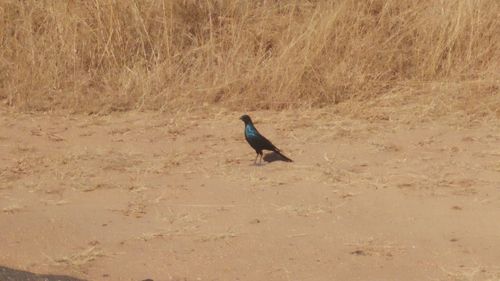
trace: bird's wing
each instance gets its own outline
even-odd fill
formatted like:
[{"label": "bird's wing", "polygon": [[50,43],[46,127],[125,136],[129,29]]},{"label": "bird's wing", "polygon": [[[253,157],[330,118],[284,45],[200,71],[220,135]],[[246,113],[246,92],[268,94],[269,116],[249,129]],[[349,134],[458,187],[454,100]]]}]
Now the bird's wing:
[{"label": "bird's wing", "polygon": [[260,140],[263,146],[266,149],[274,151],[280,151],[277,147],[272,144],[268,139],[263,136],[259,134],[261,138],[261,140]]},{"label": "bird's wing", "polygon": [[254,148],[257,147],[260,149],[262,149],[274,151],[278,151],[280,150],[276,147],[266,138],[252,125],[249,126],[245,128],[245,136],[247,140]]}]

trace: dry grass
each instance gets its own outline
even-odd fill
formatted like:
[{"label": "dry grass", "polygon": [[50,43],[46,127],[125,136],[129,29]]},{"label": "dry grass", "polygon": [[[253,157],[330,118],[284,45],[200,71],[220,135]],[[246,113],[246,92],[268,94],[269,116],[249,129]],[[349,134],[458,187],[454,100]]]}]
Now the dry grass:
[{"label": "dry grass", "polygon": [[104,112],[137,109],[169,109],[175,106],[187,108],[204,104],[217,103],[246,110],[257,109],[326,105],[353,98],[365,100],[401,89],[414,93],[440,93],[439,89],[424,86],[434,83],[455,88],[449,94],[465,92],[477,100],[487,93],[499,94],[500,26],[498,18],[499,2],[494,0],[409,1],[376,0],[302,1],[153,0],[147,1],[123,0],[67,1],[7,0],[0,2],[0,98],[7,105],[24,110],[46,110],[65,109],[75,112]]},{"label": "dry grass", "polygon": [[77,267],[84,266],[100,257],[106,256],[105,255],[102,250],[96,245],[92,245],[85,249],[80,252],[74,254],[70,256],[64,256],[60,258],[53,258],[47,255],[46,256],[52,263],[52,264],[61,266],[62,265]]}]

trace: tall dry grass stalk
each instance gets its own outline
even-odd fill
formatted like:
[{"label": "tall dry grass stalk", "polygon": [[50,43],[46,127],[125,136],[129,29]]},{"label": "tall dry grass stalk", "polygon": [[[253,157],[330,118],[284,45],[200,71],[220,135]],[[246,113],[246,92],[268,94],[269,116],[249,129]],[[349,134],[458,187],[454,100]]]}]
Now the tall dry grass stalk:
[{"label": "tall dry grass stalk", "polygon": [[432,82],[473,83],[485,92],[498,92],[500,63],[500,25],[499,20],[500,2],[496,0],[390,0],[282,1],[270,0],[248,1],[216,0],[122,0],[62,1],[40,0],[2,0],[0,5],[0,99],[10,106],[30,110],[68,109],[75,111],[125,110],[137,108],[154,109],[216,103],[248,109],[330,104],[353,97],[368,98],[390,91],[399,85],[415,85]]}]

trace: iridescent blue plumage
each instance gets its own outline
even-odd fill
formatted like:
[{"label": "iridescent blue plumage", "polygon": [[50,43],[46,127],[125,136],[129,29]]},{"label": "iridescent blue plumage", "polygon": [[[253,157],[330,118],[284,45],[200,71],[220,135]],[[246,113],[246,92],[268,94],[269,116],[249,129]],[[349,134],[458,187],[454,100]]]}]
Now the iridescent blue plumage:
[{"label": "iridescent blue plumage", "polygon": [[273,151],[283,157],[284,161],[291,162],[293,161],[282,154],[278,148],[273,145],[270,141],[260,134],[253,124],[251,119],[248,115],[244,115],[240,118],[245,124],[245,138],[250,145],[257,153],[255,161],[260,154],[262,161],[263,150],[268,150]]},{"label": "iridescent blue plumage", "polygon": [[246,124],[245,129],[245,136],[249,138],[258,138],[259,134],[257,130],[256,129],[253,124],[249,123],[250,124]]}]

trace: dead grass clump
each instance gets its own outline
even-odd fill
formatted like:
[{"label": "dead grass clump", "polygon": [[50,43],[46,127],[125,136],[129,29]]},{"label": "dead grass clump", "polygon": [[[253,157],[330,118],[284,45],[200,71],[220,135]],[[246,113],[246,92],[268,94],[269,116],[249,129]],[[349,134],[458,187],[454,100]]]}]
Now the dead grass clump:
[{"label": "dead grass clump", "polygon": [[93,245],[81,251],[70,256],[66,256],[54,259],[54,258],[47,256],[51,261],[54,265],[63,266],[81,267],[87,265],[95,260],[100,257],[104,257],[105,256],[102,250],[97,246]]},{"label": "dead grass clump", "polygon": [[16,203],[14,203],[10,205],[2,208],[2,212],[5,213],[13,214],[21,211],[26,208],[24,207],[26,206],[22,206]]},{"label": "dead grass clump", "polygon": [[492,84],[494,88],[482,87],[475,99],[481,99],[480,94],[492,91],[498,93],[500,51],[499,45],[500,24],[498,18],[499,2],[494,0],[409,1],[356,0],[324,1],[255,1],[240,2],[221,0],[199,1],[136,1],[130,0],[66,1],[8,0],[0,2],[0,100],[13,107],[30,110],[68,109],[72,111],[103,112],[137,109],[163,109],[181,105],[187,107],[210,103],[217,103],[247,109],[261,109],[330,104],[354,97],[366,99],[388,92],[396,86],[417,84],[423,81],[453,81],[459,84],[470,81]]}]

